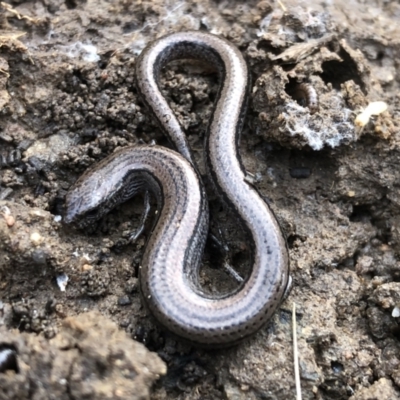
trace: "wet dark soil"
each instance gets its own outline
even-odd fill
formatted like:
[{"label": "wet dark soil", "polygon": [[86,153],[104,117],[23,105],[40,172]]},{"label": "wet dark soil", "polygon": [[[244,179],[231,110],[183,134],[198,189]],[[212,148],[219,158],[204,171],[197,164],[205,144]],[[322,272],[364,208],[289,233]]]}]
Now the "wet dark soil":
[{"label": "wet dark soil", "polygon": [[[264,399],[279,400],[295,398],[291,313],[293,301],[297,306],[297,327],[303,399],[341,400],[400,399],[400,137],[400,3],[383,1],[228,1],[18,0],[0,3],[0,399]],[[142,198],[133,199],[104,218],[92,233],[64,227],[61,218],[65,193],[74,181],[90,166],[122,146],[142,142],[170,146],[137,95],[134,73],[135,59],[148,42],[166,33],[198,28],[225,37],[240,48],[249,63],[253,82],[251,101],[240,147],[241,156],[257,187],[275,213],[286,236],[290,253],[293,290],[268,325],[250,340],[232,349],[208,351],[183,343],[158,328],[139,301],[137,272],[149,230],[135,243],[128,244],[128,237],[139,221],[142,209]],[[166,68],[161,77],[162,90],[187,133],[197,161],[202,169],[204,135],[218,87],[217,74],[194,62],[175,62]],[[231,265],[244,277],[249,270],[248,247],[236,223],[210,192],[212,230],[227,240]],[[224,258],[208,244],[201,273],[203,287],[210,292],[230,291],[237,284],[227,271],[214,266]],[[318,95],[318,110],[313,110],[297,86],[303,82]],[[378,101],[387,103],[387,110],[378,110]]]}]

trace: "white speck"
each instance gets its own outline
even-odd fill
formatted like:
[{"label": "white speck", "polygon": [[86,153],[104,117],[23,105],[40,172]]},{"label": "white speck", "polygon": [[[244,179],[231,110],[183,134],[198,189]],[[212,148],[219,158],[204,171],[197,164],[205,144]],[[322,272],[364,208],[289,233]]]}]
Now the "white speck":
[{"label": "white speck", "polygon": [[42,243],[44,239],[40,234],[40,233],[35,231],[30,235],[30,239],[33,245],[37,246]]},{"label": "white speck", "polygon": [[82,256],[82,259],[86,260],[88,262],[92,261],[91,260],[90,256],[86,253],[85,252]]},{"label": "white speck", "polygon": [[91,62],[96,62],[100,60],[100,56],[97,53],[97,49],[95,45],[89,44],[84,44],[79,41],[75,42],[75,43],[68,46],[60,46],[61,49],[65,51],[66,55],[72,58],[81,57],[84,61]]},{"label": "white speck", "polygon": [[62,220],[62,216],[61,215],[58,215],[54,216],[54,221],[56,222],[60,222]]},{"label": "white speck", "polygon": [[57,283],[61,291],[64,292],[66,289],[67,284],[69,280],[69,277],[65,274],[64,273],[57,276]]},{"label": "white speck", "polygon": [[260,24],[259,25],[259,31],[257,31],[257,36],[260,37],[264,35],[268,30],[270,23],[272,19],[272,14],[273,13],[269,14],[261,20]]},{"label": "white speck", "polygon": [[129,47],[133,54],[137,55],[141,53],[141,51],[145,48],[147,43],[146,42],[143,38],[142,38],[132,41],[132,42]]},{"label": "white speck", "polygon": [[8,216],[6,215],[11,215],[11,213],[10,209],[6,206],[2,206],[0,210],[0,211],[5,214],[4,215]]},{"label": "white speck", "polygon": [[266,172],[267,172],[268,177],[272,178],[270,179],[274,181],[276,180],[275,171],[274,173],[274,168],[272,167],[268,167]]},{"label": "white speck", "polygon": [[392,313],[392,317],[396,318],[400,317],[400,310],[396,305],[393,309]]},{"label": "white speck", "polygon": [[0,352],[0,365],[4,363],[11,354],[13,354],[13,351],[10,349],[6,349]]},{"label": "white speck", "polygon": [[212,29],[212,26],[211,26],[209,18],[206,16],[205,16],[201,18],[201,22],[208,30]]}]

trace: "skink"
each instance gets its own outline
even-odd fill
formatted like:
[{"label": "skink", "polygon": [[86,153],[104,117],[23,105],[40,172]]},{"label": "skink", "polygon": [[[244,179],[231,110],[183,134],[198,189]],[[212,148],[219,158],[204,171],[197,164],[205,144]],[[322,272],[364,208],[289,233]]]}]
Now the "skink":
[{"label": "skink", "polygon": [[[246,182],[238,151],[238,144],[247,102],[249,83],[247,66],[239,50],[227,41],[211,34],[200,32],[182,32],[165,36],[152,43],[143,51],[136,64],[137,84],[145,103],[154,114],[161,127],[184,158],[175,152],[155,146],[128,148],[111,155],[83,175],[67,193],[65,222],[96,219],[114,207],[140,191],[149,189],[156,195],[161,211],[154,230],[147,244],[140,271],[141,291],[146,305],[163,326],[179,336],[201,345],[212,346],[232,345],[255,333],[272,315],[282,300],[289,278],[289,268],[287,247],[279,226],[272,212],[253,187]],[[160,91],[158,84],[158,75],[165,64],[172,60],[182,58],[201,59],[213,64],[219,72],[220,87],[208,130],[205,146],[208,173],[216,190],[242,224],[250,239],[253,263],[250,277],[237,291],[224,297],[210,298],[202,291],[197,278],[208,227],[208,206],[184,132]]]}]

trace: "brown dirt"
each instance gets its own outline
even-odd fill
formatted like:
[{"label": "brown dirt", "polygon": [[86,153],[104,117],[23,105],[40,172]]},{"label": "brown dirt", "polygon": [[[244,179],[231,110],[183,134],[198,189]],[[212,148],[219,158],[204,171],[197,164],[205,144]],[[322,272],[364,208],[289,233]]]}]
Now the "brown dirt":
[{"label": "brown dirt", "polygon": [[[19,368],[5,367],[0,358],[0,399],[89,399],[132,398],[129,368],[142,379],[135,396],[156,399],[290,399],[295,397],[292,356],[291,307],[296,302],[303,399],[400,399],[400,255],[398,251],[400,243],[400,73],[400,3],[376,0],[323,2],[267,1],[196,1],[59,0],[17,1],[0,4],[0,354],[16,358]],[[158,329],[142,307],[138,293],[137,271],[146,237],[129,246],[126,238],[140,218],[141,199],[135,199],[107,216],[95,232],[90,234],[63,227],[59,219],[66,190],[85,169],[117,148],[140,141],[169,145],[138,99],[134,81],[134,59],[149,41],[168,32],[187,29],[204,29],[225,37],[237,45],[248,59],[253,79],[252,99],[241,143],[241,154],[246,168],[255,175],[257,187],[272,207],[288,239],[294,288],[268,326],[252,339],[234,348],[210,352],[183,344]],[[173,63],[162,75],[163,91],[187,132],[197,160],[202,161],[202,142],[218,84],[215,74],[194,63]],[[211,196],[211,211],[233,251],[232,262],[240,272],[246,273],[246,243],[234,223]],[[212,251],[208,248],[201,278],[209,291],[228,290],[233,284],[223,271],[209,267]],[[167,363],[167,374],[152,387],[149,397],[146,391],[165,368],[157,356],[142,349],[144,364],[127,367],[128,347],[137,345],[132,339],[141,341]],[[312,114],[294,94],[296,82],[309,82],[319,95],[319,111]],[[371,118],[362,130],[354,125],[355,118],[371,101],[386,101],[389,110]],[[96,309],[104,316],[95,323],[85,313]],[[69,279],[63,292],[56,280]],[[69,328],[68,345],[61,345]],[[126,352],[118,353],[120,339]],[[115,351],[125,362],[115,362]],[[92,350],[87,341],[97,343]],[[151,369],[151,376],[141,375]]]}]

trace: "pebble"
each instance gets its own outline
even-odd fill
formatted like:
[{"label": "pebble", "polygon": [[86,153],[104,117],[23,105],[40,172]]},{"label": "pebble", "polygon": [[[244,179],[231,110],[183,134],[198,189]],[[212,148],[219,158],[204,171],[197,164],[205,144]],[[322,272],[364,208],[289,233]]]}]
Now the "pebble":
[{"label": "pebble", "polygon": [[120,297],[119,297],[118,301],[118,305],[123,306],[130,305],[132,303],[130,298],[128,297],[130,296],[125,295]]},{"label": "pebble", "polygon": [[43,239],[43,237],[37,232],[33,232],[30,237],[30,239],[33,245],[37,246],[42,243]]}]

